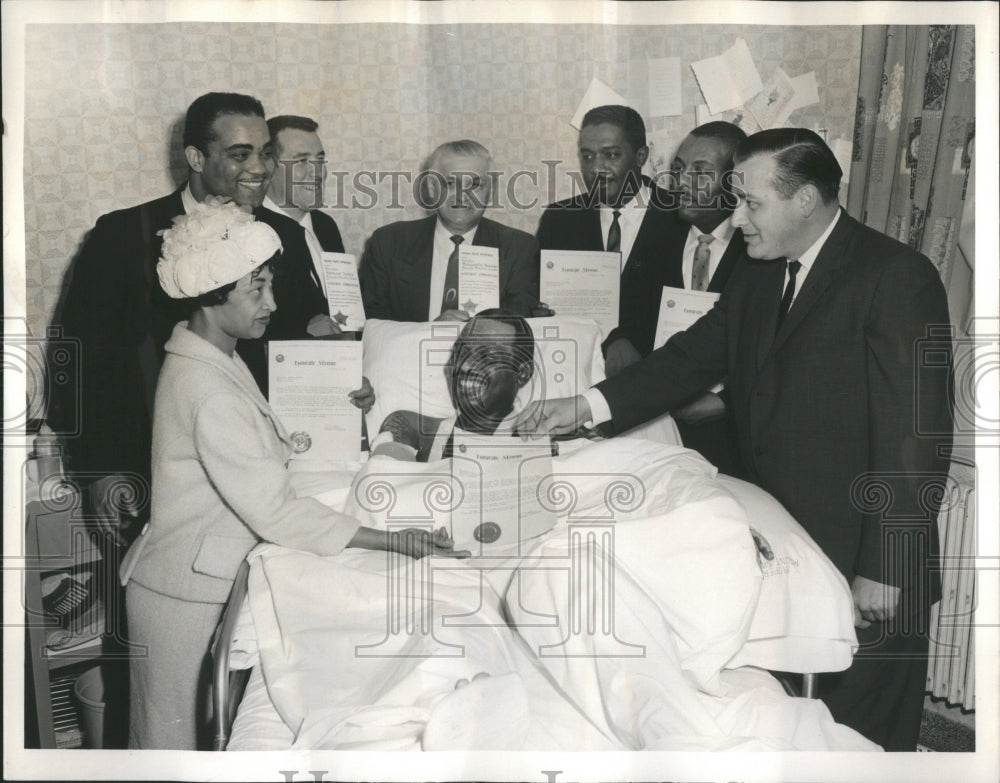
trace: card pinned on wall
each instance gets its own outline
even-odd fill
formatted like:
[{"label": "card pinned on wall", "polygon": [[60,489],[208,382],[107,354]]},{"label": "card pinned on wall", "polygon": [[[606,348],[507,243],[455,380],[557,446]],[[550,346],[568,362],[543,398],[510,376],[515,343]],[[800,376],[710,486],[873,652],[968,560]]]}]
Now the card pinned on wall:
[{"label": "card pinned on wall", "polygon": [[794,95],[794,86],[789,78],[780,67],[776,67],[767,83],[763,86],[762,90],[747,103],[746,107],[763,130],[775,127],[779,124],[778,119],[791,101]]},{"label": "card pinned on wall", "polygon": [[776,126],[781,126],[786,124],[791,114],[796,110],[819,102],[818,87],[815,72],[811,71],[789,78],[794,91],[792,98],[776,118]]},{"label": "card pinned on wall", "polygon": [[668,116],[677,116],[682,114],[681,76],[681,61],[679,57],[668,57],[664,58],[648,58],[649,117]]},{"label": "card pinned on wall", "polygon": [[602,81],[593,77],[570,122],[573,128],[579,131],[585,114],[592,108],[604,105],[630,105],[627,100]]},{"label": "card pinned on wall", "polygon": [[760,76],[745,40],[739,37],[730,48],[721,54],[691,64],[700,88],[711,113],[715,114],[740,107],[747,101],[761,91],[763,85]]}]

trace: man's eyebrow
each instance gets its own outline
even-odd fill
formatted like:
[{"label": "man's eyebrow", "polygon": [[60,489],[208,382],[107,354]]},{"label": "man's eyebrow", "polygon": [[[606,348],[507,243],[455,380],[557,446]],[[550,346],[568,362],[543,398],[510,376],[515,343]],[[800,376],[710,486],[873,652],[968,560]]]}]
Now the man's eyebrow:
[{"label": "man's eyebrow", "polygon": [[253,145],[249,144],[233,144],[226,148],[227,151],[244,151],[242,150],[250,151],[253,149]]}]

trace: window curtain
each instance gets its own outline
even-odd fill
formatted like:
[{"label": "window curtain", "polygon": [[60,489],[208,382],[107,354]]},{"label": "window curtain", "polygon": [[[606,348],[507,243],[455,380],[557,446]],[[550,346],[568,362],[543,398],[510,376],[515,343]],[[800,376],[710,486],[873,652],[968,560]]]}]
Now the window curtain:
[{"label": "window curtain", "polygon": [[964,330],[972,313],[971,271],[974,263],[958,250],[964,205],[970,184],[974,153],[975,123],[975,61],[974,28],[970,26],[888,26],[865,26],[862,35],[862,53],[847,209],[854,218],[919,250],[935,264],[949,293],[953,322]]}]

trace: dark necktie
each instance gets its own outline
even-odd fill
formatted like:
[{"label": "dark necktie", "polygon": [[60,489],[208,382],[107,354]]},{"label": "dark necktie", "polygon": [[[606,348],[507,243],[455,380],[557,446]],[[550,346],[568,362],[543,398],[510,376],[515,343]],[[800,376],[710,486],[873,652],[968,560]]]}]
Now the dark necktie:
[{"label": "dark necktie", "polygon": [[776,329],[777,332],[781,327],[790,308],[793,299],[795,295],[796,283],[796,276],[802,264],[796,260],[787,262],[789,277],[780,303]]},{"label": "dark necktie", "polygon": [[455,246],[449,257],[445,276],[444,291],[441,308],[442,312],[458,308],[459,266],[459,246],[464,240],[461,235],[454,235],[450,237]]},{"label": "dark necktie", "polygon": [[607,252],[619,252],[621,244],[621,228],[619,222],[620,210],[613,210],[613,220],[609,229],[606,246]]},{"label": "dark necktie", "polygon": [[709,265],[711,257],[709,246],[716,238],[710,234],[701,234],[698,239],[698,244],[695,250],[692,271],[692,282],[691,289],[697,291],[704,291],[707,289],[709,280]]}]

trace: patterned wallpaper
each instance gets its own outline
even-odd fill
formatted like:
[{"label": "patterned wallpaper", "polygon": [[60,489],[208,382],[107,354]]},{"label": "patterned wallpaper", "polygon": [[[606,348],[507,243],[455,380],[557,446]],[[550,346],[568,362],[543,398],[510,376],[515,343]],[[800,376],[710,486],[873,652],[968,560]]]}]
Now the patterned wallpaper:
[{"label": "patterned wallpaper", "polygon": [[[245,92],[260,97],[268,113],[306,113],[319,121],[330,170],[326,201],[342,230],[348,252],[359,254],[372,230],[390,221],[423,215],[407,185],[392,206],[392,172],[417,172],[422,159],[442,140],[473,137],[490,148],[503,185],[491,217],[533,233],[545,202],[571,192],[567,170],[575,167],[576,132],[568,123],[592,77],[597,77],[642,109],[648,58],[681,57],[683,116],[646,118],[649,131],[675,145],[695,123],[695,106],[703,101],[689,63],[724,52],[740,36],[746,40],[764,82],[778,65],[791,77],[815,69],[821,102],[792,114],[794,124],[828,129],[830,138],[850,139],[858,82],[861,27],[753,27],[730,25],[637,26],[481,24],[441,25],[381,24],[321,25],[295,24],[164,23],[134,24],[28,25],[26,38],[24,187],[29,328],[41,335],[55,311],[68,267],[83,237],[100,214],[163,195],[185,180],[179,135],[186,106],[201,93],[218,90]],[[512,174],[521,169],[533,172],[538,186],[521,176],[515,194],[528,208],[513,208],[504,189]],[[371,208],[349,208],[353,197],[361,204]]]}]

